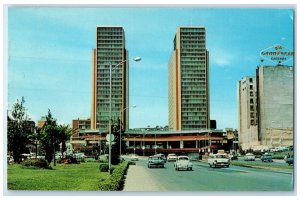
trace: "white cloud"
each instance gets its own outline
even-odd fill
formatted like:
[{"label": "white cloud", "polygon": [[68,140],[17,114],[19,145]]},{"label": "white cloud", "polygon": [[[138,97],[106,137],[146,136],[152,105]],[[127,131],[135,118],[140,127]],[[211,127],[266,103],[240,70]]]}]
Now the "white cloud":
[{"label": "white cloud", "polygon": [[238,57],[237,53],[234,52],[229,49],[223,48],[216,48],[209,50],[210,54],[210,63],[214,65],[221,66],[231,66],[234,60],[236,60]]}]

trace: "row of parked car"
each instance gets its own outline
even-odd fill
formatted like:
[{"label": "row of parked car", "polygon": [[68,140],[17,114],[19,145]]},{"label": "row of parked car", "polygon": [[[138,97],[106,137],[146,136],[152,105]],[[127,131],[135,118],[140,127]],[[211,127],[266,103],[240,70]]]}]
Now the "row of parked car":
[{"label": "row of parked car", "polygon": [[[273,162],[273,158],[272,154],[268,153],[264,153],[261,157],[260,160],[263,162]],[[255,161],[255,155],[251,153],[247,153],[244,157],[244,160],[247,161]],[[287,154],[284,159],[287,164],[290,165],[294,163],[294,158],[292,154],[292,156],[288,155]]]},{"label": "row of parked car", "polygon": [[[261,161],[264,162],[273,162],[273,158],[271,154],[267,153],[263,154],[261,157]],[[244,157],[244,161],[255,161],[255,155],[251,153],[247,153]]]}]

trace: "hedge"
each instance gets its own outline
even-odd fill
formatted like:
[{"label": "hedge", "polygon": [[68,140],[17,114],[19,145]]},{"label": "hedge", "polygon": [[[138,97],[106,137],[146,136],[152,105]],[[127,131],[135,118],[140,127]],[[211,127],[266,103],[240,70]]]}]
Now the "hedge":
[{"label": "hedge", "polygon": [[40,168],[51,169],[51,168],[48,163],[45,159],[26,159],[28,160],[24,160],[21,164],[22,166],[29,167]]},{"label": "hedge", "polygon": [[99,167],[100,172],[108,172],[109,168],[109,165],[106,163],[101,163]]},{"label": "hedge", "polygon": [[99,187],[100,190],[105,191],[118,191],[122,190],[124,184],[125,176],[127,172],[128,166],[129,166],[128,162],[122,162],[122,163],[115,167],[111,174],[109,178],[104,180],[100,180]]}]

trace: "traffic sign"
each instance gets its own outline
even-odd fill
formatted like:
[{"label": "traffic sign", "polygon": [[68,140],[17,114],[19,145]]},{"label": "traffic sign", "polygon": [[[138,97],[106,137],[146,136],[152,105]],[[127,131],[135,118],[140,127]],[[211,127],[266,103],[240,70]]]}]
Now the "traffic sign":
[{"label": "traffic sign", "polygon": [[106,140],[107,142],[112,141],[114,141],[115,138],[113,134],[107,134],[106,136]]}]

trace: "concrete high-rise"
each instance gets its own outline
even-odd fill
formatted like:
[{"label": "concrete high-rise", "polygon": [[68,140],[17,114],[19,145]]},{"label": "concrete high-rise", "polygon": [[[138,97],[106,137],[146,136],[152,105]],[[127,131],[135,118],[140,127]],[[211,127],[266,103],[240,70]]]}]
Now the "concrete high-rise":
[{"label": "concrete high-rise", "polygon": [[250,149],[250,148],[256,150],[267,149],[280,146],[289,146],[293,145],[293,129],[294,115],[293,110],[294,106],[293,102],[294,90],[293,86],[294,74],[293,67],[289,66],[277,65],[279,66],[261,66],[256,69],[256,77],[246,77],[238,82],[238,110],[239,120],[238,122],[239,126],[240,144],[243,150]]},{"label": "concrete high-rise", "polygon": [[294,68],[291,66],[276,65],[278,66],[262,66],[257,68],[256,73],[257,80],[258,124],[258,137],[262,145],[268,148],[282,146],[288,146],[293,145],[294,110],[294,89],[293,85],[294,81]]},{"label": "concrete high-rise", "polygon": [[206,46],[206,32],[204,27],[200,27],[178,27],[173,42],[173,51],[170,59],[168,68],[169,80],[169,95],[168,93],[169,101],[169,126],[170,130],[189,130],[206,129],[210,128],[209,80],[209,55]]},{"label": "concrete high-rise", "polygon": [[258,137],[257,114],[257,96],[256,77],[254,76],[252,77],[245,77],[238,82],[238,116],[239,124],[238,122],[239,141],[242,149],[254,149],[259,146],[258,141]]},{"label": "concrete high-rise", "polygon": [[110,109],[110,62],[113,67],[117,65],[119,66],[112,71],[112,120],[117,121],[121,117],[123,128],[128,129],[129,124],[128,117],[128,109],[121,113],[128,105],[129,101],[128,88],[128,62],[119,63],[128,59],[128,53],[125,47],[125,35],[123,27],[97,27],[96,40],[97,47],[93,50],[92,60],[93,58],[92,67],[92,98],[91,121],[91,129],[108,130],[109,123]]}]

